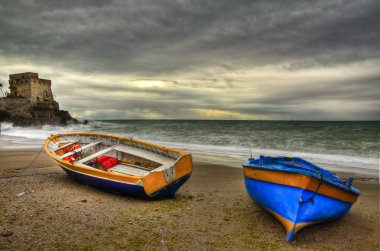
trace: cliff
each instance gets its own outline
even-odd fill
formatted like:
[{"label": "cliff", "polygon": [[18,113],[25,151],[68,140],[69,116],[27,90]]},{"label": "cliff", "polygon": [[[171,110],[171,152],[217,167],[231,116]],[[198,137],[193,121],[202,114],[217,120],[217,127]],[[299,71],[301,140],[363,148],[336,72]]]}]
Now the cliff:
[{"label": "cliff", "polygon": [[0,122],[5,121],[10,122],[15,125],[21,126],[38,125],[45,124],[62,125],[66,125],[70,123],[75,123],[79,122],[76,119],[72,118],[68,111],[61,110],[57,109],[52,104],[46,103],[34,103],[22,98],[0,98]]}]

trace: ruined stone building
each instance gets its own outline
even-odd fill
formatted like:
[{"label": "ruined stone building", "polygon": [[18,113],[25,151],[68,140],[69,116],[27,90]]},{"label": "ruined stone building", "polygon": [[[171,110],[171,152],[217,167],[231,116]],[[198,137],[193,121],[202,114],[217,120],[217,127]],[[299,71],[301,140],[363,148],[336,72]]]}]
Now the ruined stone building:
[{"label": "ruined stone building", "polygon": [[0,99],[0,121],[9,121],[18,124],[65,124],[69,121],[75,121],[67,111],[59,110],[59,104],[54,99],[51,87],[51,80],[43,79],[39,78],[38,73],[27,72],[23,73],[13,74],[9,75],[9,88],[10,90],[5,97]]},{"label": "ruined stone building", "polygon": [[10,76],[9,83],[10,87],[11,95],[24,98],[29,100],[33,102],[45,101],[49,101],[53,100],[53,97],[51,89],[51,80],[43,79],[38,78],[38,74],[36,73],[26,72],[28,73],[12,74]]},{"label": "ruined stone building", "polygon": [[43,79],[38,78],[38,73],[25,72],[27,73],[11,74],[9,77],[9,84],[10,92],[8,97],[13,98],[19,98],[24,99],[32,103],[44,103],[58,110],[59,110],[58,102],[55,102],[53,96],[51,88],[51,80]]}]

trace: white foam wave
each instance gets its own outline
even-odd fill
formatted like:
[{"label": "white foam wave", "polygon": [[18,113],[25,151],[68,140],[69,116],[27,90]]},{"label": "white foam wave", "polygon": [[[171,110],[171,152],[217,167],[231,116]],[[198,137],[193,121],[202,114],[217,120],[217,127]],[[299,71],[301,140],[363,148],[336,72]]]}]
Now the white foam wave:
[{"label": "white foam wave", "polygon": [[[358,156],[338,155],[333,154],[287,151],[272,149],[255,149],[239,147],[225,146],[208,145],[184,143],[161,141],[154,141],[148,140],[159,145],[163,145],[168,147],[180,149],[191,153],[212,154],[222,156],[234,157],[239,160],[244,160],[251,156],[256,157],[260,155],[273,156],[280,156],[299,157],[307,159],[308,161],[320,164],[325,167],[332,166],[339,166],[379,171],[379,158],[371,158]],[[46,126],[31,128],[15,127],[8,123],[1,123],[1,135],[9,136],[6,139],[12,142],[11,147],[13,148],[18,146],[22,147],[33,148],[41,147],[46,138],[53,134],[69,132],[92,131],[102,132],[106,127],[108,132],[114,125],[110,123],[93,121],[86,125],[81,124],[62,127],[63,126]],[[129,136],[122,132],[121,136]]]},{"label": "white foam wave", "polygon": [[279,156],[300,157],[306,159],[311,162],[317,163],[326,166],[339,166],[356,168],[374,170],[379,171],[379,160],[380,159],[354,156],[338,155],[328,154],[287,151],[271,149],[258,149],[242,148],[223,146],[204,145],[176,143],[172,142],[154,142],[154,143],[165,146],[175,148],[194,153],[211,153],[226,156],[234,156],[243,157],[244,160],[249,158],[250,156],[257,157],[261,155],[270,156]]},{"label": "white foam wave", "polygon": [[51,135],[60,133],[80,131],[90,131],[93,129],[93,125],[87,125],[81,124],[65,126],[60,126],[44,125],[40,127],[20,127],[14,126],[9,123],[1,123],[1,135],[4,135],[14,137],[20,137],[30,139],[45,139]]}]

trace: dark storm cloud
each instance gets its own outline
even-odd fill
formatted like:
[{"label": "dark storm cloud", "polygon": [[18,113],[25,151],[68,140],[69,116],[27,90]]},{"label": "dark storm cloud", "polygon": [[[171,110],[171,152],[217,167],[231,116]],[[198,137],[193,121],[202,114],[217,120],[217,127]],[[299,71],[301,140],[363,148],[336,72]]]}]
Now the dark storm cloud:
[{"label": "dark storm cloud", "polygon": [[299,86],[292,88],[288,86],[284,88],[278,88],[271,90],[272,96],[268,96],[260,98],[247,99],[241,100],[243,104],[253,102],[263,104],[281,105],[290,104],[301,104],[310,101],[334,100],[335,101],[357,101],[378,100],[380,97],[380,73],[379,75],[361,78],[347,79],[336,81],[332,84],[331,82],[322,82],[319,80],[309,82],[305,88],[299,88]]},{"label": "dark storm cloud", "polygon": [[[153,116],[157,118],[203,118],[213,115],[224,118],[335,119],[349,119],[354,116],[361,119],[379,119],[378,105],[380,100],[378,71],[380,58],[379,43],[380,1],[333,1],[329,0],[309,1],[244,1],[240,0],[202,1],[48,1],[2,1],[0,5],[0,68],[0,74],[10,74],[9,70],[25,71],[30,70],[40,72],[41,77],[53,79],[53,89],[64,108],[72,110],[79,116],[100,118],[107,114],[111,117],[138,118]],[[133,82],[151,79],[169,84],[161,88],[142,88]],[[331,76],[347,68],[353,71],[345,75]],[[0,80],[5,83],[6,79],[1,75]],[[97,103],[92,104],[95,96]],[[315,70],[317,74],[308,74]]]},{"label": "dark storm cloud", "polygon": [[376,29],[380,19],[380,5],[378,1],[227,1],[50,1],[5,1],[0,9],[1,31],[0,36],[2,53],[11,56],[18,56],[43,62],[51,61],[69,68],[74,67],[88,71],[113,72],[134,72],[147,74],[186,70],[193,67],[197,68],[210,64],[226,64],[231,66],[235,64],[263,65],[276,63],[280,61],[293,62],[292,66],[297,67],[298,62],[310,64],[329,64],[359,60],[366,58],[379,56],[380,33]]}]

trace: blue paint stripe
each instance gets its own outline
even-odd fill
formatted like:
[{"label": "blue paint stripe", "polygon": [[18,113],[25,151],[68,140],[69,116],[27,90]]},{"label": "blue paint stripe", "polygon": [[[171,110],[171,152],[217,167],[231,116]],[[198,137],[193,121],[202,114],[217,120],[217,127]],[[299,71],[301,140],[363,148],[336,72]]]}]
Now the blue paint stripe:
[{"label": "blue paint stripe", "polygon": [[147,197],[143,187],[135,185],[119,182],[114,181],[106,179],[103,179],[78,172],[69,169],[61,166],[66,173],[70,176],[77,180],[78,182],[110,192],[118,194],[133,196],[142,197]]},{"label": "blue paint stripe", "polygon": [[118,194],[136,197],[149,198],[153,199],[164,198],[175,198],[176,193],[179,188],[190,178],[191,174],[186,175],[175,181],[149,196],[145,192],[143,186],[140,186],[111,180],[107,179],[103,179],[98,177],[92,176],[71,170],[65,167],[61,166],[65,172],[79,182],[83,184],[98,188],[102,190]]},{"label": "blue paint stripe", "polygon": [[283,217],[294,223],[304,223],[318,221],[327,221],[336,219],[345,215],[351,208],[352,204],[331,198],[330,197],[318,194],[315,195],[313,201],[302,204],[298,203],[300,198],[305,201],[313,196],[313,192],[304,189],[256,180],[245,177],[245,183],[247,191],[252,199],[262,206],[271,210],[277,213]]}]

